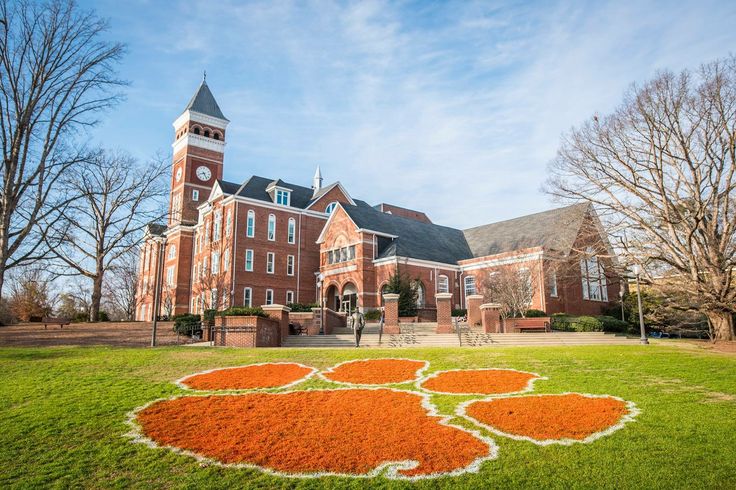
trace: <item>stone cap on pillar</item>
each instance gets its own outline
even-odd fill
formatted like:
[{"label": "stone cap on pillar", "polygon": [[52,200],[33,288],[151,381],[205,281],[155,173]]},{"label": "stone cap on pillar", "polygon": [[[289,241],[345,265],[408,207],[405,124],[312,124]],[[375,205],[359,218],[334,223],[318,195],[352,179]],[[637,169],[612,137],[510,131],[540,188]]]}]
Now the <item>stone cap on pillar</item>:
[{"label": "stone cap on pillar", "polygon": [[452,293],[438,293],[435,295],[436,299],[451,299],[453,295]]},{"label": "stone cap on pillar", "polygon": [[398,300],[400,296],[400,294],[396,293],[386,293],[382,295],[385,300]]},{"label": "stone cap on pillar", "polygon": [[480,309],[501,309],[502,307],[502,305],[498,303],[486,303],[480,305]]},{"label": "stone cap on pillar", "polygon": [[262,305],[261,308],[265,311],[282,311],[289,312],[292,310],[288,306],[276,304],[271,304],[269,305]]},{"label": "stone cap on pillar", "polygon": [[484,297],[483,295],[479,294],[475,294],[471,295],[467,295],[466,297],[466,300],[476,300],[481,299],[481,301]]}]

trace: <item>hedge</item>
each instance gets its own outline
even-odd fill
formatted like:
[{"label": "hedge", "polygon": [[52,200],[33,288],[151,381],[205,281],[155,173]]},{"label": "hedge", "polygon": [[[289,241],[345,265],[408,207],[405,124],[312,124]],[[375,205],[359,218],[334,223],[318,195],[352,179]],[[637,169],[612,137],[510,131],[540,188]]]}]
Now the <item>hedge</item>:
[{"label": "hedge", "polygon": [[292,312],[312,312],[312,308],[317,308],[320,306],[316,303],[290,303],[285,306],[290,308]]},{"label": "hedge", "polygon": [[628,331],[629,327],[629,323],[609,316],[571,316],[563,314],[556,314],[552,316],[552,328],[561,331],[570,331],[585,332],[602,331],[614,333],[624,333]]},{"label": "hedge", "polygon": [[268,316],[261,307],[232,307],[228,309],[221,312],[220,313],[221,316],[251,316],[268,317]]},{"label": "hedge", "polygon": [[191,334],[196,327],[201,327],[201,319],[200,315],[196,314],[181,314],[173,317],[174,323],[173,330],[178,333],[183,334]]}]

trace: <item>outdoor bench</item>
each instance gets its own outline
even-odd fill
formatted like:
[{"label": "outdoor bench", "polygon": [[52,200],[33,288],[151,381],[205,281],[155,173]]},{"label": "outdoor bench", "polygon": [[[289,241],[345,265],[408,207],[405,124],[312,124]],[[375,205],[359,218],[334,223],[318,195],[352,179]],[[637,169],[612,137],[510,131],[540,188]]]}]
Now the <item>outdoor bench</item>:
[{"label": "outdoor bench", "polygon": [[44,325],[44,329],[47,329],[48,324],[49,325],[59,325],[60,328],[63,329],[63,326],[71,324],[68,320],[61,318],[45,317],[41,320]]}]

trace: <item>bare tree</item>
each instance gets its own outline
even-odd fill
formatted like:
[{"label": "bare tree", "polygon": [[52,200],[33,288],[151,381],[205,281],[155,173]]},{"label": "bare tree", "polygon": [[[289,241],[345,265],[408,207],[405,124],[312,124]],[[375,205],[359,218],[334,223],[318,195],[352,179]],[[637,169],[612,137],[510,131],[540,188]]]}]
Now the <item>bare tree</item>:
[{"label": "bare tree", "polygon": [[491,302],[501,304],[501,318],[525,316],[527,311],[531,307],[534,294],[534,287],[536,275],[531,269],[517,265],[507,265],[492,271],[484,270],[476,280],[479,285],[479,291],[484,297],[484,302]]},{"label": "bare tree", "polygon": [[138,270],[138,259],[132,252],[125,255],[116,263],[111,266],[108,272],[109,274],[105,281],[105,299],[114,313],[115,317],[123,320],[130,321],[134,319],[138,300],[136,293],[137,292]]},{"label": "bare tree", "polygon": [[708,317],[716,340],[734,340],[733,315],[736,311],[736,235],[736,56],[702,66],[697,72],[662,73],[643,86],[633,86],[618,109],[610,115],[594,117],[566,136],[550,168],[551,174],[546,186],[547,192],[566,200],[590,202],[595,206],[627,264],[640,264],[649,282],[665,291],[672,287],[683,293]]},{"label": "bare tree", "polygon": [[56,297],[51,288],[51,281],[47,274],[39,268],[23,268],[21,274],[17,274],[11,281],[10,293],[8,301],[10,310],[15,317],[26,322],[34,320],[38,322],[42,317],[51,315]]},{"label": "bare tree", "polygon": [[72,0],[52,0],[45,2],[33,2],[21,0],[0,0],[0,138],[2,145],[2,187],[0,191],[0,298],[7,270],[33,262],[44,255],[45,229],[39,222],[54,222],[58,210],[68,202],[58,183],[61,176],[84,160],[85,150],[83,145],[73,141],[78,130],[96,123],[95,114],[117,102],[120,96],[117,90],[123,83],[116,78],[114,68],[124,50],[121,44],[108,42],[102,38],[108,24],[91,13],[80,11]]},{"label": "bare tree", "polygon": [[227,306],[229,298],[229,291],[225,272],[213,273],[210,267],[203,267],[197,273],[193,280],[193,294],[201,301],[202,309],[219,309]]},{"label": "bare tree", "polygon": [[[63,219],[51,224],[48,241],[54,257],[76,274],[92,279],[90,321],[97,321],[102,296],[105,273],[139,244],[144,228],[152,221],[158,221],[165,216],[164,197],[169,193],[163,177],[168,172],[168,165],[163,158],[158,158],[145,165],[140,165],[131,156],[121,152],[99,151],[83,168],[67,171],[62,180],[71,192],[79,197],[63,209]],[[60,270],[61,275],[69,273]]]}]

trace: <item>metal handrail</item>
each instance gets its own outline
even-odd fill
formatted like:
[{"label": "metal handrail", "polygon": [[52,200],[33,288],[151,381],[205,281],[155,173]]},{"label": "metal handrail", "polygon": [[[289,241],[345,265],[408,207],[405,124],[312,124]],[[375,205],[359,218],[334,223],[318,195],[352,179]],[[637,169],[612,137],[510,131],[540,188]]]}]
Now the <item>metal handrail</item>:
[{"label": "metal handrail", "polygon": [[383,316],[382,316],[379,323],[379,333],[378,344],[381,345],[382,339],[383,329],[384,325],[384,321]]}]

